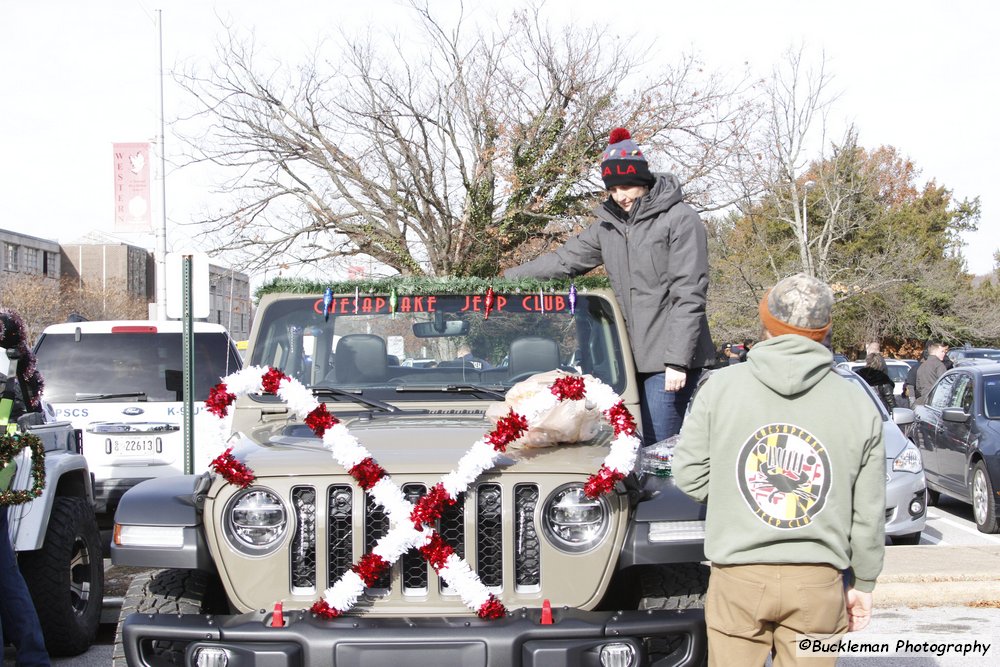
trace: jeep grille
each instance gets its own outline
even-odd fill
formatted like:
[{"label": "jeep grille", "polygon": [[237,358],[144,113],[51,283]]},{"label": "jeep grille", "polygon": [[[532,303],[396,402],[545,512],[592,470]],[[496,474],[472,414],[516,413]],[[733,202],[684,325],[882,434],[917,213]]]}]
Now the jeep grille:
[{"label": "jeep grille", "polygon": [[[532,592],[540,589],[540,546],[535,524],[535,512],[539,497],[538,485],[518,484],[513,488],[512,505],[506,501],[502,486],[497,483],[482,483],[475,488],[470,497],[463,493],[456,504],[445,508],[437,527],[443,539],[463,558],[470,552],[476,554],[475,569],[486,586],[496,589],[504,587],[503,513],[514,511],[514,533],[513,568],[516,591]],[[327,490],[327,526],[328,544],[317,545],[317,490],[310,486],[294,486],[291,492],[295,528],[289,555],[291,593],[309,594],[331,585],[343,575],[362,554],[353,553],[353,530],[363,530],[365,550],[370,551],[389,528],[388,516],[369,496],[365,497],[365,516],[356,521],[353,515],[353,494],[363,492],[347,484],[329,486]],[[415,549],[406,554],[367,591],[370,595],[381,596],[393,593],[393,582],[399,582],[401,595],[429,595],[429,566]],[[412,503],[428,492],[426,484],[409,483],[402,486],[403,495]],[[317,581],[317,548],[326,549],[328,566],[324,582]],[[458,595],[441,580],[438,595]],[[474,512],[472,526],[466,520],[466,512]]]}]

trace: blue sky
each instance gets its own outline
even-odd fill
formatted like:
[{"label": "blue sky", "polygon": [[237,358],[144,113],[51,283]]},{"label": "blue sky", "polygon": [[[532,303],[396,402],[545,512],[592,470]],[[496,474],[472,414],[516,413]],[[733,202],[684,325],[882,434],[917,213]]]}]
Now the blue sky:
[{"label": "blue sky", "polygon": [[[800,43],[826,54],[840,96],[830,115],[835,124],[855,123],[863,146],[894,145],[921,168],[921,180],[935,179],[961,198],[981,196],[983,215],[978,233],[968,236],[965,253],[970,270],[981,274],[992,269],[992,255],[1000,246],[1000,195],[992,162],[1000,143],[1000,72],[1000,42],[995,31],[1000,22],[1000,2],[959,0],[953,2],[844,0],[836,3],[785,0],[609,3],[605,0],[548,0],[542,12],[554,22],[606,23],[612,33],[637,34],[669,62],[682,52],[697,52],[711,67],[737,72],[745,64],[765,75],[789,46]],[[368,0],[364,3],[294,0],[174,0],[157,3],[141,0],[33,0],[0,0],[0,156],[0,227],[60,241],[73,241],[89,231],[113,232],[111,143],[150,140],[159,134],[159,71],[155,9],[164,9],[164,65],[212,56],[221,19],[255,31],[258,41],[294,60],[328,27],[402,21],[407,15],[394,0]],[[205,199],[204,185],[183,173],[170,173],[167,180],[167,250],[189,247],[191,230],[178,224],[190,220]],[[487,10],[468,0],[465,12],[481,17]],[[166,81],[166,116],[170,118],[174,92]],[[515,3],[495,0],[481,6],[503,9]],[[431,0],[432,7],[454,7],[456,0]],[[154,220],[162,220],[157,193],[153,195]],[[152,246],[152,236],[125,240]]]}]

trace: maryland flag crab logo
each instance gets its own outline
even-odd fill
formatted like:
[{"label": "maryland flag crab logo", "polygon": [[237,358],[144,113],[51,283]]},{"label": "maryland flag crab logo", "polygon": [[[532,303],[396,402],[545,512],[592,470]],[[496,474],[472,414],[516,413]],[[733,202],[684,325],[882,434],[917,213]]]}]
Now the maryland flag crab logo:
[{"label": "maryland flag crab logo", "polygon": [[737,465],[738,482],[741,493],[755,515],[770,526],[781,529],[793,529],[808,525],[823,508],[828,497],[831,484],[830,458],[826,449],[810,432],[789,424],[770,424],[755,431],[741,449]]}]

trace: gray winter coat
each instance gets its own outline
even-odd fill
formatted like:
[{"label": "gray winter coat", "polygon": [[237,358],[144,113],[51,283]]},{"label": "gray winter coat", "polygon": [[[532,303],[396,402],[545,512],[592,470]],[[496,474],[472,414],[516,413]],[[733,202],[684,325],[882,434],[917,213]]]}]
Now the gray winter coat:
[{"label": "gray winter coat", "polygon": [[637,371],[642,372],[662,372],[665,364],[690,368],[710,367],[714,364],[715,350],[710,336],[706,313],[708,280],[707,232],[697,213],[682,200],[681,186],[673,174],[657,173],[651,192],[634,204],[627,223],[612,213],[605,202],[594,209],[595,222],[556,250],[505,272],[507,278],[533,277],[538,278],[570,277],[582,274],[602,264],[606,267],[614,293],[625,315]]}]

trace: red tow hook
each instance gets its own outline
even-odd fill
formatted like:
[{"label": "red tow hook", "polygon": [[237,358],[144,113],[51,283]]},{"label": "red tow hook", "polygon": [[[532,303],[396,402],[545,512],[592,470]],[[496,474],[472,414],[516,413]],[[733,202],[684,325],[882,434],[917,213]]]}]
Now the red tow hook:
[{"label": "red tow hook", "polygon": [[544,599],[543,601],[540,622],[540,624],[545,625],[549,625],[553,624],[553,619],[551,605],[549,599]]},{"label": "red tow hook", "polygon": [[283,614],[283,602],[277,601],[274,606],[271,624],[271,627],[284,627],[285,625]]}]

